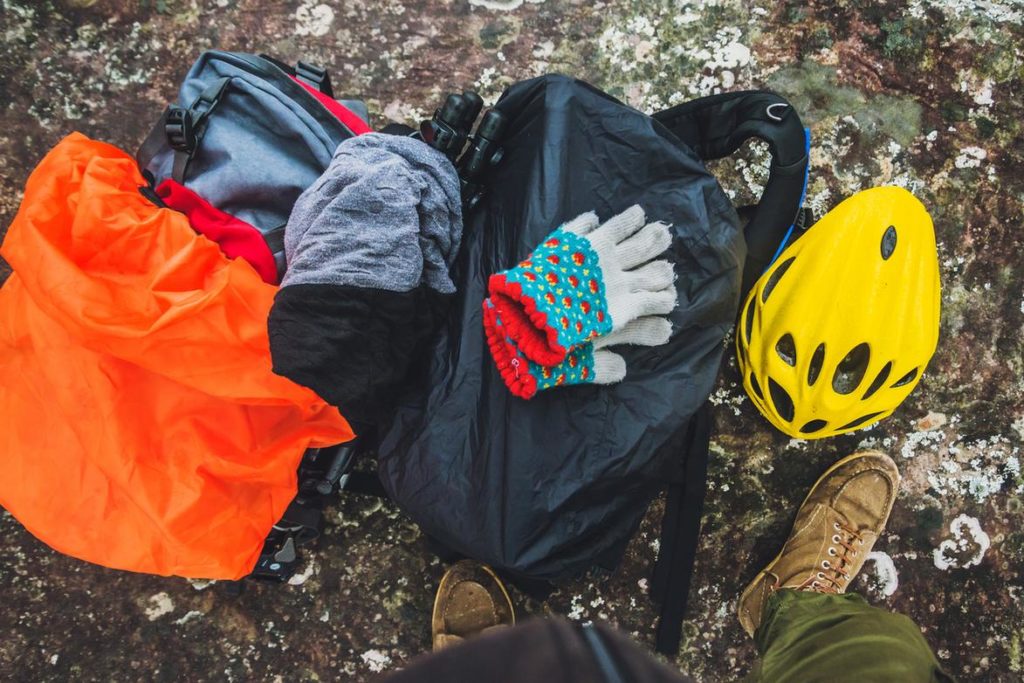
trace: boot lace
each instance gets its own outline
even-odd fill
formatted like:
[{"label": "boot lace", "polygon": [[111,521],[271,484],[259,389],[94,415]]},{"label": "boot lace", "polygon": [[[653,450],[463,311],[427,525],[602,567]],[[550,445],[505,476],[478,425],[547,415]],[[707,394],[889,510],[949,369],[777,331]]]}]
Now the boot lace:
[{"label": "boot lace", "polygon": [[854,563],[860,552],[859,548],[864,544],[863,538],[859,532],[842,522],[837,521],[832,524],[835,531],[831,538],[831,543],[827,551],[829,557],[823,560],[815,572],[797,589],[836,594],[844,592],[847,584],[850,579],[849,567]]}]

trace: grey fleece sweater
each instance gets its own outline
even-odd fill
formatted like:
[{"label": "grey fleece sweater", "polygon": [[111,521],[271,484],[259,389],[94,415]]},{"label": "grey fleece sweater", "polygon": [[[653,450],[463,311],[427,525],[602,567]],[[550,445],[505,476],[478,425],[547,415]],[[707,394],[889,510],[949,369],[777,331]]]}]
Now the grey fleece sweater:
[{"label": "grey fleece sweater", "polygon": [[445,295],[456,291],[448,272],[460,244],[462,225],[460,187],[455,168],[443,154],[418,140],[402,136],[372,133],[345,140],[339,146],[327,171],[296,201],[285,231],[287,269],[281,287],[299,284],[336,284],[404,292],[423,284]]},{"label": "grey fleece sweater", "polygon": [[356,422],[374,422],[392,405],[409,369],[446,316],[455,288],[448,271],[458,251],[462,228],[460,187],[455,169],[446,157],[417,139],[370,133],[342,142],[325,174],[299,197],[285,229],[287,268],[267,323],[274,371],[310,388]]}]

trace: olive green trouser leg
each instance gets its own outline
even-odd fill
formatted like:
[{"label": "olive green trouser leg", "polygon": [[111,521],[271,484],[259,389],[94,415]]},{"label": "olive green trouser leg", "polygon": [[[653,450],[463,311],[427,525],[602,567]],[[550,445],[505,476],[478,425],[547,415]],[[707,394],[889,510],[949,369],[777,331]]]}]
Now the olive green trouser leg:
[{"label": "olive green trouser leg", "polygon": [[833,595],[782,589],[769,598],[762,623],[754,636],[762,659],[749,678],[766,683],[834,683],[844,681],[862,683],[898,681],[902,683],[946,682],[954,680],[943,672],[916,624],[908,617],[871,606],[857,594]]}]

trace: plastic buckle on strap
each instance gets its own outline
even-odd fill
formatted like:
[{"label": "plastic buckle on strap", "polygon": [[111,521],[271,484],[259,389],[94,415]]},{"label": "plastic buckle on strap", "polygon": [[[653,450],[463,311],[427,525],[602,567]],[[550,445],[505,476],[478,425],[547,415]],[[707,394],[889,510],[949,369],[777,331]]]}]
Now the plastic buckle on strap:
[{"label": "plastic buckle on strap", "polygon": [[297,568],[300,558],[297,551],[294,538],[289,535],[278,545],[274,546],[269,538],[260,557],[250,576],[255,579],[283,583],[293,576]]},{"label": "plastic buckle on strap", "polygon": [[804,234],[817,220],[813,209],[807,206],[802,206],[798,211],[793,223],[791,239],[787,239],[781,247],[784,247]]},{"label": "plastic buckle on strap", "polygon": [[296,78],[306,83],[320,92],[329,96],[333,96],[332,90],[328,73],[326,69],[302,61],[298,61],[295,70]]},{"label": "plastic buckle on strap", "polygon": [[298,545],[304,545],[316,540],[323,532],[324,526],[322,502],[297,497],[286,510],[282,518],[273,528],[276,532],[283,532],[291,536]]},{"label": "plastic buckle on strap", "polygon": [[168,143],[173,150],[190,153],[195,149],[197,142],[195,123],[192,112],[188,109],[173,105],[168,110],[164,127]]}]

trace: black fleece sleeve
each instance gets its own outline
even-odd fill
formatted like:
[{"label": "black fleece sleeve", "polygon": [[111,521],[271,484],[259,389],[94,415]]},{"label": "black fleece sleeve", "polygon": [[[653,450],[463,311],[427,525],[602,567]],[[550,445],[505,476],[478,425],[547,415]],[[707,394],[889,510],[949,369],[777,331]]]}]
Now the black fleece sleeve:
[{"label": "black fleece sleeve", "polygon": [[405,377],[416,354],[422,351],[442,320],[452,295],[441,294],[426,286],[403,292],[340,285],[300,284],[282,288],[277,294],[267,322],[274,372],[312,389],[327,402],[338,407],[346,418],[358,422],[376,423],[381,413],[392,407],[397,387]]}]

